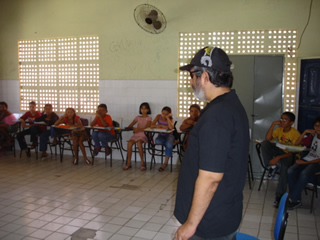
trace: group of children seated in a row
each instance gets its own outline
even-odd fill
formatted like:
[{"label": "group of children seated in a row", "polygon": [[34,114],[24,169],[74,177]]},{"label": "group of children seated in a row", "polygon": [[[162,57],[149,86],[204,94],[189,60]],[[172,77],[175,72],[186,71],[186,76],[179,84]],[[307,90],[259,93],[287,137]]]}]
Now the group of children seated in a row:
[{"label": "group of children seated in a row", "polygon": [[[265,141],[261,145],[262,154],[265,165],[269,167],[270,171],[270,178],[275,171],[280,171],[280,175],[276,193],[276,198],[273,205],[277,208],[282,195],[287,191],[288,185],[290,198],[289,209],[293,209],[301,206],[301,193],[313,174],[320,171],[320,117],[316,118],[313,123],[314,128],[305,130],[302,135],[293,126],[295,119],[295,115],[290,112],[285,112],[281,115],[281,119],[273,122],[267,132]],[[40,136],[40,144],[41,158],[47,157],[47,146],[50,135],[53,139],[53,145],[57,144],[57,136],[63,132],[63,129],[58,131],[54,128],[47,129],[47,126],[64,124],[66,126],[72,127],[72,133],[74,156],[73,164],[78,164],[78,147],[79,145],[85,161],[90,166],[91,162],[87,157],[83,142],[87,137],[87,133],[80,119],[73,108],[67,108],[64,115],[60,117],[52,111],[52,104],[46,104],[42,114],[36,110],[36,102],[29,102],[29,110],[20,119],[23,130],[17,134],[17,139],[20,147],[30,158],[30,148],[28,148],[25,139],[25,135],[31,135],[32,149],[38,145],[38,136]],[[133,136],[129,139],[127,147],[127,161],[123,169],[127,170],[131,168],[132,146],[137,144],[138,149],[141,161],[141,172],[146,170],[143,154],[143,143],[148,141],[143,129],[150,128],[168,129],[173,130],[174,124],[171,112],[171,108],[166,106],[162,110],[153,120],[150,116],[151,110],[148,102],[143,102],[139,108],[139,115],[131,122],[128,128],[133,130]],[[89,126],[110,127],[107,129],[99,129],[92,132],[92,138],[94,142],[94,149],[93,153],[96,157],[103,147],[107,155],[111,154],[111,150],[107,143],[115,137],[112,119],[108,112],[106,104],[99,104],[95,117]],[[4,102],[0,102],[0,143],[2,148],[13,143],[11,133],[17,130],[16,118],[12,113],[8,111],[8,105]],[[154,144],[160,144],[165,146],[165,160],[163,164],[159,169],[160,172],[164,171],[172,154],[173,147],[175,139],[172,133],[159,133]],[[184,120],[180,127],[181,132],[191,129],[196,123],[200,115],[200,106],[196,104],[192,104],[189,109],[190,117]],[[305,157],[301,154],[301,159],[294,161],[293,153],[285,151],[277,147],[275,143],[276,141],[283,144],[292,145],[303,145],[309,148]],[[47,125],[34,124],[34,122],[45,122]]]},{"label": "group of children seated in a row", "polygon": [[[78,164],[78,145],[88,166],[92,164],[87,157],[83,142],[88,138],[86,130],[80,118],[73,108],[67,108],[64,115],[60,117],[52,111],[52,104],[45,104],[43,114],[36,110],[36,102],[30,102],[28,111],[20,117],[21,127],[24,129],[17,134],[17,140],[22,151],[25,151],[27,156],[31,157],[30,149],[35,148],[38,144],[38,137],[40,137],[39,151],[40,149],[42,159],[47,157],[47,148],[49,137],[53,138],[52,145],[56,145],[58,135],[64,133],[71,132],[63,128],[72,127],[72,134],[74,158],[73,164]],[[167,106],[162,109],[161,113],[156,116],[152,122],[151,111],[149,103],[145,102],[139,106],[139,115],[130,124],[128,128],[133,130],[133,136],[129,139],[127,149],[127,161],[123,169],[127,170],[131,168],[132,147],[137,144],[138,149],[141,161],[141,171],[146,171],[143,154],[143,143],[147,142],[147,138],[143,130],[150,127],[154,128],[174,130],[174,123],[171,112],[171,108]],[[105,129],[96,129],[92,132],[91,136],[94,142],[94,149],[93,153],[95,157],[103,148],[107,156],[111,153],[111,149],[108,144],[115,136],[112,119],[108,112],[106,104],[99,104],[95,117],[89,126],[95,126],[107,128]],[[12,113],[8,111],[8,105],[4,102],[0,102],[0,138],[2,147],[12,144],[12,138],[10,133],[16,131],[15,127],[17,126],[16,119]],[[158,171],[163,172],[167,166],[170,157],[171,157],[175,139],[172,133],[159,133],[155,140],[155,144],[160,144],[165,146],[165,161]],[[200,115],[200,105],[194,104],[189,107],[190,117],[184,120],[180,127],[180,131],[186,131],[191,129],[196,123]],[[30,135],[31,147],[28,147],[25,139],[25,135]],[[62,128],[46,128],[53,125],[58,126]]]},{"label": "group of children seated in a row", "polygon": [[[294,209],[301,206],[301,194],[308,182],[312,179],[314,174],[320,171],[320,117],[316,118],[313,123],[313,129],[306,129],[302,134],[292,126],[295,120],[295,115],[290,112],[285,112],[281,115],[281,119],[273,122],[270,127],[266,135],[266,139],[262,142],[261,146],[262,156],[266,167],[269,167],[269,178],[273,178],[276,171],[279,171],[279,179],[276,191],[276,195],[274,203],[274,207],[278,207],[281,197],[287,191],[287,187],[289,187],[289,200],[288,209]],[[289,152],[277,147],[276,142],[287,145],[293,145],[298,146],[302,145],[307,147],[305,151],[301,152],[299,155],[295,152]],[[295,159],[297,155],[298,160]],[[274,129],[277,125],[278,127]]]}]

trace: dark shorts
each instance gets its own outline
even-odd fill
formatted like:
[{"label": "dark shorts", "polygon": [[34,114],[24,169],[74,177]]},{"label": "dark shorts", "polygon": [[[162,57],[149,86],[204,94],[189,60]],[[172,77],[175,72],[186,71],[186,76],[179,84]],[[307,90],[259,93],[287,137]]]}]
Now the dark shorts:
[{"label": "dark shorts", "polygon": [[86,130],[81,130],[83,131],[73,131],[72,134],[73,136],[82,137],[80,136],[87,137],[87,135]]}]

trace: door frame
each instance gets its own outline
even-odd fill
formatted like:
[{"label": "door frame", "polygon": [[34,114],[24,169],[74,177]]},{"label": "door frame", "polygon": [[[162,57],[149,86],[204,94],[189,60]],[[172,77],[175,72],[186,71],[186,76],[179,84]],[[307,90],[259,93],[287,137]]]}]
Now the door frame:
[{"label": "door frame", "polygon": [[296,120],[293,126],[297,129],[298,129],[299,109],[300,86],[301,78],[301,61],[303,60],[316,59],[320,59],[320,56],[313,56],[311,57],[299,57],[297,61],[297,75],[296,80],[297,78],[296,86],[295,101],[296,105],[295,106],[295,110]]}]

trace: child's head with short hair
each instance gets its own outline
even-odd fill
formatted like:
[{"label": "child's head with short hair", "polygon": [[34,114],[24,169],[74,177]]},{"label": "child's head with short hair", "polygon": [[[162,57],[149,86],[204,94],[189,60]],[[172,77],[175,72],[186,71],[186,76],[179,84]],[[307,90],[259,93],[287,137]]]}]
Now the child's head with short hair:
[{"label": "child's head with short hair", "polygon": [[292,128],[291,127],[294,123],[295,119],[295,115],[293,113],[289,112],[285,112],[283,113],[282,113],[280,121],[280,126],[287,131],[288,131]]},{"label": "child's head with short hair", "polygon": [[189,114],[191,119],[196,120],[199,118],[200,114],[200,110],[201,110],[199,105],[197,104],[192,104],[189,108]]},{"label": "child's head with short hair", "polygon": [[29,109],[31,112],[35,112],[36,110],[36,102],[32,101],[30,102],[29,103]]},{"label": "child's head with short hair", "polygon": [[50,104],[45,104],[44,108],[44,112],[48,115],[52,113],[52,105]]},{"label": "child's head with short hair", "polygon": [[294,114],[290,112],[283,112],[281,117],[283,120],[283,115],[287,116],[287,117],[291,120],[289,121],[294,123],[295,119],[295,114]]},{"label": "child's head with short hair", "polygon": [[8,106],[6,102],[0,102],[0,109],[1,111],[9,109],[8,108]]},{"label": "child's head with short hair", "polygon": [[141,112],[142,109],[147,109],[147,114],[146,112],[147,115],[152,113],[151,112],[151,111],[149,103],[145,102],[144,102],[140,104],[139,110],[139,114],[143,115],[142,114],[142,110]]},{"label": "child's head with short hair", "polygon": [[313,122],[313,126],[315,126],[318,122],[320,126],[320,116],[318,116]]},{"label": "child's head with short hair", "polygon": [[105,104],[99,104],[98,106],[97,113],[102,116],[105,116],[103,115],[107,114],[108,110],[107,109],[107,105]]}]

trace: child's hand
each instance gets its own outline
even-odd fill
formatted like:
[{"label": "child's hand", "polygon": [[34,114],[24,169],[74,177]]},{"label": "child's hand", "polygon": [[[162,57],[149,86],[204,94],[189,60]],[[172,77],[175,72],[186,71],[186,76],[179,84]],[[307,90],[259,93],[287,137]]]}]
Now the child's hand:
[{"label": "child's hand", "polygon": [[308,133],[312,135],[313,136],[317,135],[316,134],[316,131],[313,129],[307,129],[306,131],[305,129],[305,134],[309,134]]},{"label": "child's hand", "polygon": [[275,125],[280,125],[281,123],[281,121],[279,120],[275,121],[272,123]]},{"label": "child's hand", "polygon": [[299,160],[301,159],[297,160],[296,159],[296,163],[301,165],[306,164],[307,164],[307,162],[303,160]]},{"label": "child's hand", "polygon": [[269,165],[272,166],[276,165],[277,163],[280,159],[278,156],[276,157],[271,160],[270,159]]}]

